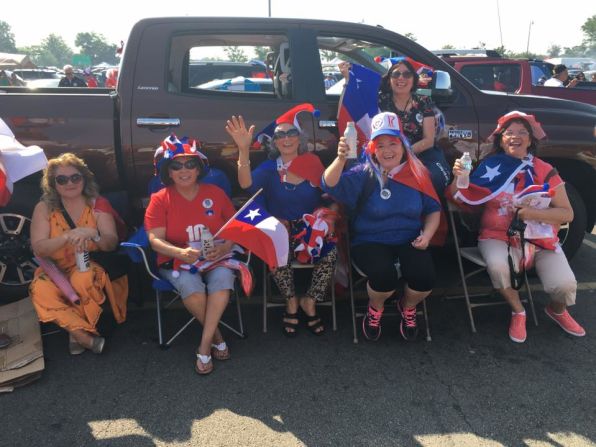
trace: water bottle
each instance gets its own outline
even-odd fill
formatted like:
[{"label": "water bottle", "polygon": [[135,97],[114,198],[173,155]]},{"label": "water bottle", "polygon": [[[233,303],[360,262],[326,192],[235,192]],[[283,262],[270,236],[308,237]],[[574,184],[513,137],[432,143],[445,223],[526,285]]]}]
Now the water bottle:
[{"label": "water bottle", "polygon": [[205,225],[201,230],[201,237],[202,255],[205,256],[209,251],[213,250],[214,246],[214,239],[209,229]]},{"label": "water bottle", "polygon": [[357,131],[355,127],[355,122],[348,122],[344,133],[344,137],[347,144],[349,148],[349,151],[346,157],[348,159],[356,159],[358,155],[357,152],[358,141],[357,140]]},{"label": "water bottle", "polygon": [[467,189],[469,186],[469,178],[470,172],[472,168],[472,160],[468,152],[464,152],[464,156],[460,159],[462,166],[463,172],[458,176],[456,181],[456,185],[458,189]]},{"label": "water bottle", "polygon": [[89,270],[90,266],[90,260],[89,253],[86,249],[82,251],[76,251],[75,256],[76,265],[79,272],[85,272]]}]

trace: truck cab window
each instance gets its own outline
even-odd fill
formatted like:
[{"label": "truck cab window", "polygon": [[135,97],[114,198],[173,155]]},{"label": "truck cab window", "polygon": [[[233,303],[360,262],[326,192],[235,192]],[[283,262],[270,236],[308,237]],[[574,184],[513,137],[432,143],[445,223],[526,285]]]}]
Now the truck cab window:
[{"label": "truck cab window", "polygon": [[169,70],[168,91],[198,94],[243,95],[262,95],[275,96],[274,75],[271,54],[279,54],[280,49],[287,48],[287,39],[283,36],[261,35],[229,35],[189,36],[178,36],[173,39]]}]

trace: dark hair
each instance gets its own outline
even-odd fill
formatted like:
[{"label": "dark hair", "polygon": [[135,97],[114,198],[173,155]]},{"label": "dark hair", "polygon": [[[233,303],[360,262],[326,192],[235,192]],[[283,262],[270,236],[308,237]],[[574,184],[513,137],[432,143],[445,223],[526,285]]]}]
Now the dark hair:
[{"label": "dark hair", "polygon": [[411,92],[415,92],[418,87],[419,76],[415,69],[409,61],[405,59],[403,59],[391,66],[387,73],[382,77],[379,89],[379,94],[392,94],[391,84],[390,81],[392,72],[397,69],[398,65],[402,64],[407,67],[409,71],[413,73],[413,82]]},{"label": "dark hair", "polygon": [[525,120],[520,118],[512,118],[503,125],[501,131],[495,135],[493,142],[493,146],[491,154],[501,153],[505,152],[501,146],[502,136],[505,131],[514,123],[522,124],[529,133],[530,137],[530,145],[528,148],[528,154],[535,154],[537,150],[538,146],[538,139],[534,135],[532,128],[529,123]]},{"label": "dark hair", "polygon": [[[173,180],[169,177],[169,169],[170,165],[174,159],[164,159],[161,164],[159,175],[161,181],[164,185],[168,186],[173,184]],[[205,177],[207,173],[207,169],[205,163],[200,157],[196,156],[199,162],[197,169],[199,169],[199,173],[197,179],[197,184]]]},{"label": "dark hair", "polygon": [[557,64],[559,65],[555,65],[553,69],[553,74],[556,75],[563,73],[568,68],[563,64]]}]

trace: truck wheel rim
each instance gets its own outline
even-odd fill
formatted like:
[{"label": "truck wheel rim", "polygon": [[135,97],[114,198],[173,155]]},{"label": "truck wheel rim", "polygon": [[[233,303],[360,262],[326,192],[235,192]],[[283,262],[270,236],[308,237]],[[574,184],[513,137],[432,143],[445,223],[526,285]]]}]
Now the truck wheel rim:
[{"label": "truck wheel rim", "polygon": [[29,234],[31,220],[24,216],[16,214],[6,213],[0,215],[0,285],[9,286],[24,286],[31,282],[33,278],[33,274],[37,266],[33,261],[33,255],[30,249],[30,238]]}]

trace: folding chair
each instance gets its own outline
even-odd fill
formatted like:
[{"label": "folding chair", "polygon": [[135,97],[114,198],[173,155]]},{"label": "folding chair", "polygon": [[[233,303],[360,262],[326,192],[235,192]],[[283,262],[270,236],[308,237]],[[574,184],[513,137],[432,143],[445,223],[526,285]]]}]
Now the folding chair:
[{"label": "folding chair", "polygon": [[[356,319],[365,316],[366,310],[361,312],[357,311],[355,301],[354,292],[354,288],[368,280],[366,275],[351,259],[351,266],[348,273],[352,317],[353,335],[353,343],[357,344],[359,342],[358,335],[358,329],[356,323]],[[428,317],[426,298],[422,302],[422,311],[417,311],[417,315],[423,315],[425,323],[426,333],[426,341],[432,341]],[[383,318],[397,316],[402,316],[396,311],[394,312],[385,310],[383,314]],[[401,278],[399,262],[394,265],[398,272],[398,276]],[[354,281],[352,269],[361,277]]]},{"label": "folding chair", "polygon": [[[472,277],[487,270],[487,265],[482,256],[477,246],[469,247],[460,247],[460,241],[458,235],[456,221],[456,217],[460,217],[460,211],[453,203],[448,202],[449,225],[452,233],[454,242],[461,282],[472,332],[477,333],[473,313],[473,308],[480,307],[508,304],[502,298],[498,301],[484,301],[473,302],[472,298],[492,296],[494,292],[489,295],[483,294],[470,294],[467,285],[467,280]],[[524,276],[525,287],[527,291],[527,298],[522,300],[522,302],[529,302],[534,322],[537,327],[538,322],[535,310],[531,291],[526,272]],[[463,259],[470,261],[476,268],[472,271],[466,274],[463,264]],[[446,296],[447,299],[453,299],[460,298],[463,296]]]},{"label": "folding chair", "polygon": [[[267,333],[267,312],[269,308],[280,307],[285,307],[285,302],[271,302],[272,292],[271,276],[267,266],[263,263],[263,332]],[[333,274],[330,281],[331,297],[331,301],[317,302],[316,306],[330,306],[332,310],[332,328],[334,332],[337,331],[336,306],[335,287],[335,274]],[[292,270],[310,269],[314,269],[314,264],[303,264],[294,260],[291,265]]]},{"label": "folding chair", "polygon": [[[153,280],[152,287],[155,291],[157,316],[158,338],[160,347],[164,348],[168,348],[171,344],[195,319],[194,315],[166,341],[164,343],[165,331],[163,319],[163,310],[167,308],[181,298],[178,292],[170,282],[160,277],[155,260],[155,255],[151,250],[147,235],[144,228],[140,228],[129,241],[121,243],[121,246],[125,248],[134,263],[143,263],[146,270]],[[232,298],[236,301],[236,307],[238,324],[237,328],[233,327],[221,320],[219,324],[228,329],[241,338],[246,338],[246,333],[245,335],[237,284],[232,294]],[[173,293],[174,297],[164,305],[161,304],[165,299],[164,295],[169,292]]]}]

